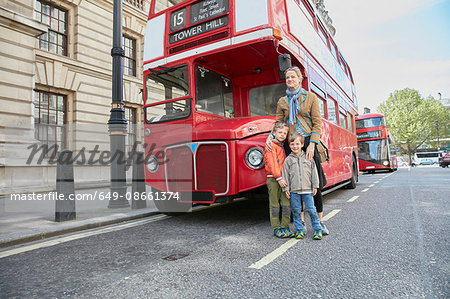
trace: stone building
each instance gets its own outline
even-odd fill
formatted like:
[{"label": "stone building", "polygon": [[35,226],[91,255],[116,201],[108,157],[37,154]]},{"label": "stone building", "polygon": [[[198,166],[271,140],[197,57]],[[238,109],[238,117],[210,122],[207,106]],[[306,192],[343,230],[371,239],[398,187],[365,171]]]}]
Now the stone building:
[{"label": "stone building", "polygon": [[[100,148],[109,149],[109,138],[106,125],[110,116],[111,102],[111,78],[112,60],[111,55],[113,27],[113,0],[0,0],[0,131],[0,194],[20,192],[52,190],[55,186],[56,168],[48,163],[48,156],[40,163],[24,163],[29,152],[22,150],[32,143],[48,144],[55,143],[62,148],[77,150],[88,144],[100,143]],[[126,117],[129,122],[127,140],[128,146],[142,137],[142,130],[136,129],[135,124],[142,123],[143,116],[142,107],[142,57],[145,28],[150,0],[123,0],[123,42],[125,53],[124,61],[123,92]],[[75,168],[75,179],[78,184],[106,184],[109,180],[109,166],[97,165],[88,169],[82,165]]]}]

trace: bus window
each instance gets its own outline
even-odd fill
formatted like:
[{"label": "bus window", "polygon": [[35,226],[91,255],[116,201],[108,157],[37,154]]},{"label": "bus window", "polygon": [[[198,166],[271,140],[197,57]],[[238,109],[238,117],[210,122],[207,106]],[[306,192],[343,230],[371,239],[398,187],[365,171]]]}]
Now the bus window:
[{"label": "bus window", "polygon": [[376,118],[361,119],[357,120],[356,123],[356,129],[360,129],[367,128],[382,126],[386,126],[385,123],[384,117],[374,117]]},{"label": "bus window", "polygon": [[350,114],[346,115],[348,116],[347,119],[347,127],[350,132],[353,132],[353,116]]},{"label": "bus window", "polygon": [[324,42],[327,46],[328,48],[328,40],[327,35],[320,22],[317,23],[319,23],[318,30],[319,35]]},{"label": "bus window", "polygon": [[359,141],[358,143],[359,159],[370,162],[375,163],[381,164],[381,161],[387,160],[388,156],[388,144],[387,139],[378,139],[380,140],[364,141]]},{"label": "bus window", "polygon": [[339,114],[339,122],[341,127],[345,129],[346,129],[346,116],[344,114],[340,113]]},{"label": "bus window", "polygon": [[314,11],[309,2],[307,1],[309,0],[302,0],[298,1],[302,4],[303,4],[304,9],[301,10],[307,10],[307,14],[305,14],[308,19],[311,23],[312,24],[314,24]]},{"label": "bus window", "polygon": [[328,120],[333,123],[337,125],[336,110],[336,103],[330,98],[327,99],[327,104]]},{"label": "bus window", "polygon": [[155,6],[155,13],[161,12],[162,11],[177,4],[188,0],[163,0],[159,1],[156,1]]},{"label": "bus window", "polygon": [[275,115],[278,101],[281,97],[285,96],[286,92],[286,85],[287,84],[283,83],[276,84],[254,88],[250,90],[249,94],[250,110],[251,116],[260,116]]},{"label": "bus window", "polygon": [[332,40],[330,38],[331,52],[333,56],[336,60],[337,61],[339,61],[337,55],[337,50],[336,46]]},{"label": "bus window", "polygon": [[323,99],[319,97],[318,96],[318,101],[321,114],[321,117],[324,118],[325,118],[325,104]]},{"label": "bus window", "polygon": [[[151,73],[147,76],[146,85],[147,94],[146,104],[151,104],[162,101],[174,99],[186,96],[189,94],[188,83],[188,66],[186,65],[167,68]],[[173,101],[145,108],[146,120],[149,123],[153,123],[184,118],[189,116],[191,112],[191,99],[183,99],[179,101]]]},{"label": "bus window", "polygon": [[199,111],[221,116],[229,117],[229,118],[234,116],[234,109],[232,89],[232,84],[231,80],[213,71],[200,66],[196,66],[195,78],[196,92],[196,110]]}]

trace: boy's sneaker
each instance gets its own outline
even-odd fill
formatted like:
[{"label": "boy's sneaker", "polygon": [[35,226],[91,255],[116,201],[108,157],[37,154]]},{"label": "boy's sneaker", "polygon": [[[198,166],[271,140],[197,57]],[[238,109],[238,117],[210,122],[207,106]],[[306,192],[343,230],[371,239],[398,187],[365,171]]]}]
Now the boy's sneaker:
[{"label": "boy's sneaker", "polygon": [[329,231],[326,226],[323,222],[320,222],[322,229],[322,234],[325,235],[329,235]]},{"label": "boy's sneaker", "polygon": [[286,237],[283,229],[281,228],[276,228],[274,231],[274,235],[279,238],[284,238]]},{"label": "boy's sneaker", "polygon": [[295,233],[291,231],[289,227],[287,227],[283,229],[285,236],[285,238],[290,238],[295,236]]},{"label": "boy's sneaker", "polygon": [[322,230],[318,229],[320,230],[315,230],[314,232],[313,239],[316,240],[321,240],[322,238]]},{"label": "boy's sneaker", "polygon": [[302,222],[304,235],[308,234],[307,233],[307,229],[305,225],[305,223],[303,220]]},{"label": "boy's sneaker", "polygon": [[295,238],[298,239],[303,239],[305,234],[304,230],[298,230],[295,234]]}]

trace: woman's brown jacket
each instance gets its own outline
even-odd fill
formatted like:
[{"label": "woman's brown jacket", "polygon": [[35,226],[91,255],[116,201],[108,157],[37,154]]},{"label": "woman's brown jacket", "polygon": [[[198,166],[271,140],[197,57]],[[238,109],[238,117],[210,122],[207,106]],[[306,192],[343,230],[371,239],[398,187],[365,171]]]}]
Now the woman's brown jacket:
[{"label": "woman's brown jacket", "polygon": [[[308,91],[305,99],[302,94],[298,99],[300,103],[300,107],[299,112],[296,116],[296,124],[289,123],[289,106],[288,101],[290,100],[286,97],[283,97],[278,100],[277,106],[276,117],[276,121],[284,122],[289,124],[289,133],[295,132],[296,127],[299,126],[304,133],[311,136],[310,141],[313,142],[318,143],[321,135],[322,129],[322,119],[319,105],[318,100],[315,94]],[[307,121],[306,122],[301,120],[300,117]]]}]

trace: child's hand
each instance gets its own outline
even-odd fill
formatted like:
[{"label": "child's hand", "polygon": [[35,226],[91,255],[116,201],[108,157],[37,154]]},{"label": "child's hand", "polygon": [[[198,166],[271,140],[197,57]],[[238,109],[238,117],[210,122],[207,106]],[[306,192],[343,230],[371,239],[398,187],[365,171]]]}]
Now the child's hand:
[{"label": "child's hand", "polygon": [[265,147],[266,151],[271,152],[272,147],[271,145],[273,138],[271,134],[269,134],[266,140],[266,142]]},{"label": "child's hand", "polygon": [[313,191],[313,196],[315,196],[317,192],[317,188],[314,188]]},{"label": "child's hand", "polygon": [[286,196],[289,200],[290,198],[290,192],[289,191],[285,191]]},{"label": "child's hand", "polygon": [[287,186],[287,183],[286,182],[283,178],[278,181],[278,182],[281,188],[283,188]]}]

